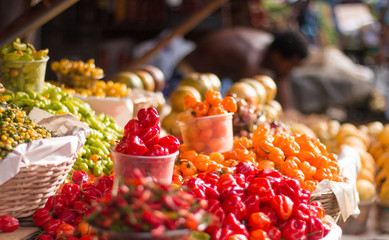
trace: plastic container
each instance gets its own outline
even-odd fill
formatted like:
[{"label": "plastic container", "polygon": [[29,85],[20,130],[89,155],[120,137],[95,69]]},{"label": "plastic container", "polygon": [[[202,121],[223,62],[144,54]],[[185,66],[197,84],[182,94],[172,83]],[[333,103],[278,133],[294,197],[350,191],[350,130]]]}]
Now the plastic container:
[{"label": "plastic container", "polygon": [[110,148],[113,156],[114,166],[114,171],[115,181],[117,178],[119,183],[126,178],[133,178],[133,169],[136,168],[140,169],[143,175],[152,177],[154,180],[162,183],[171,184],[172,180],[174,164],[179,152],[174,153],[169,155],[161,156],[143,156],[129,155],[114,151],[116,144]]},{"label": "plastic container", "polygon": [[97,234],[101,240],[130,240],[128,239],[135,240],[187,240],[190,234],[190,230],[186,229],[182,229],[171,231],[166,232],[162,235],[157,237],[151,235],[151,233],[147,232],[115,232],[101,229],[97,228],[93,228],[96,229]]},{"label": "plastic container", "polygon": [[342,229],[343,233],[348,234],[360,234],[366,232],[367,228],[367,222],[369,218],[369,214],[371,208],[375,202],[374,198],[373,200],[369,201],[361,202],[358,205],[358,206],[360,210],[360,214],[356,217],[350,216],[345,222],[339,221],[338,224]]},{"label": "plastic container", "polygon": [[81,88],[86,89],[93,88],[100,79],[104,78],[104,76],[96,77],[89,77],[81,75],[65,74],[64,74],[57,72],[57,78],[58,82],[64,84],[65,87],[72,88]]},{"label": "plastic container", "polygon": [[187,150],[194,150],[199,153],[206,154],[214,152],[222,152],[231,150],[233,146],[233,126],[232,121],[233,113],[218,115],[196,118],[192,118],[179,121],[179,125],[181,130],[183,141]]},{"label": "plastic container", "polygon": [[47,62],[50,57],[46,57],[42,60],[22,61],[11,61],[0,59],[0,80],[4,87],[10,90],[15,91],[25,91],[29,90],[37,92],[41,92],[43,89],[45,78]]}]

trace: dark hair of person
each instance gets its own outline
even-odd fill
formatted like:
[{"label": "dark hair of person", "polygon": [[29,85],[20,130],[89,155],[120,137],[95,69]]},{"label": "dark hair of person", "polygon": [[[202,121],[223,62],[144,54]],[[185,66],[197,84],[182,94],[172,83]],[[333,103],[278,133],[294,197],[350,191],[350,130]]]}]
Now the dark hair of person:
[{"label": "dark hair of person", "polygon": [[291,31],[287,31],[275,35],[274,41],[273,41],[269,47],[270,51],[275,50],[279,51],[282,55],[283,57],[288,58],[292,58],[296,56],[300,57],[302,59],[306,58],[308,55],[308,45],[304,37],[300,34],[296,32]]}]

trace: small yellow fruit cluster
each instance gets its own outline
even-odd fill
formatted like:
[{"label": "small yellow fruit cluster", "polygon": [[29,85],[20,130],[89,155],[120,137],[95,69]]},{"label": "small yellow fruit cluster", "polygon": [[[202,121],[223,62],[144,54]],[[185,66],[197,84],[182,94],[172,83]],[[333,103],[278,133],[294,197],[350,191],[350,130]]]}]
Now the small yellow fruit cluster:
[{"label": "small yellow fruit cluster", "polygon": [[66,75],[70,74],[71,75],[76,75],[83,76],[87,77],[100,78],[104,76],[104,72],[102,68],[96,67],[94,59],[90,59],[85,62],[81,61],[72,61],[68,59],[61,59],[60,61],[56,61],[52,62],[51,67],[51,69],[55,72],[57,72]]},{"label": "small yellow fruit cluster", "polygon": [[131,92],[131,89],[126,86],[126,85],[127,84],[110,81],[104,82],[106,81],[100,80],[90,89],[82,88],[68,88],[64,87],[63,90],[68,93],[74,95],[76,94],[79,95],[87,97],[91,96],[98,97],[112,97],[121,98],[127,95]]}]

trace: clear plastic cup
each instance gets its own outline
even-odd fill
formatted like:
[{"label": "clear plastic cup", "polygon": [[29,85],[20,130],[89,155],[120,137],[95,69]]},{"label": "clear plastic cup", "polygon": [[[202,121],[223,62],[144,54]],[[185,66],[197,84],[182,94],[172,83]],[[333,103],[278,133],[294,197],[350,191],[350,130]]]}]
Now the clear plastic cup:
[{"label": "clear plastic cup", "polygon": [[0,79],[3,84],[5,88],[14,91],[25,91],[29,90],[37,92],[41,92],[43,89],[45,78],[47,62],[49,58],[47,56],[41,60],[23,61],[12,61],[0,59]]},{"label": "clear plastic cup", "polygon": [[233,114],[229,113],[225,114],[196,118],[192,118],[179,121],[179,125],[180,127],[183,140],[186,149],[190,150],[194,150],[199,153],[205,154],[209,154],[213,152],[222,152],[231,150],[233,146],[233,124],[232,120]]},{"label": "clear plastic cup", "polygon": [[148,176],[152,177],[155,181],[167,184],[171,184],[172,180],[173,172],[175,161],[178,155],[179,151],[169,155],[161,156],[140,156],[124,154],[115,151],[116,144],[110,148],[113,156],[114,166],[114,171],[115,181],[117,180],[119,184],[123,179],[135,177],[133,175],[133,169],[137,168],[141,171],[144,176]]}]

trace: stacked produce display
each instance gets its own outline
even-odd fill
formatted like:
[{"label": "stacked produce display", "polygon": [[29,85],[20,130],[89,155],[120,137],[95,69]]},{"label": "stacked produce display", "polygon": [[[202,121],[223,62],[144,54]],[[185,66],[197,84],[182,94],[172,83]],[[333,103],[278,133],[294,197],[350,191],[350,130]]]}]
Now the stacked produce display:
[{"label": "stacked produce display", "polygon": [[[119,126],[112,116],[103,113],[97,114],[92,107],[78,96],[111,97],[123,98],[139,90],[158,93],[164,88],[164,79],[161,71],[151,66],[140,67],[129,72],[121,72],[111,80],[104,80],[104,71],[96,66],[93,59],[84,62],[63,59],[51,63],[51,70],[58,74],[58,81],[44,82],[41,89],[30,89],[27,70],[21,70],[22,76],[13,76],[24,80],[12,80],[11,86],[17,82],[26,83],[20,88],[8,87],[9,78],[0,78],[7,88],[0,95],[0,118],[2,129],[0,139],[1,158],[5,157],[17,145],[43,137],[51,137],[50,132],[30,122],[27,116],[35,107],[54,115],[70,114],[89,127],[90,131],[81,149],[77,151],[72,168],[52,195],[28,217],[39,230],[36,239],[42,240],[49,239],[213,239],[217,240],[294,239],[329,239],[340,238],[341,232],[336,223],[340,218],[340,210],[334,213],[327,201],[313,200],[313,194],[321,182],[329,181],[334,184],[349,184],[338,163],[341,146],[348,145],[355,149],[361,161],[361,167],[356,183],[360,200],[364,202],[374,200],[376,187],[381,208],[387,208],[388,195],[387,133],[389,127],[381,125],[359,127],[349,124],[331,124],[338,129],[324,131],[323,127],[309,126],[311,132],[297,131],[279,120],[283,110],[275,98],[277,87],[270,77],[261,75],[243,79],[230,87],[224,97],[220,91],[222,81],[213,73],[193,73],[183,78],[180,84],[168,98],[171,112],[162,117],[159,105],[141,108],[128,118],[127,124],[123,128]],[[21,43],[18,39],[0,50],[2,59],[17,61],[33,61],[40,53],[44,59],[49,51],[37,51],[29,44]],[[21,219],[17,219],[10,213],[0,217],[0,236],[18,230]],[[21,67],[14,62],[7,65],[13,75]],[[375,179],[376,165],[379,173]]]}]

